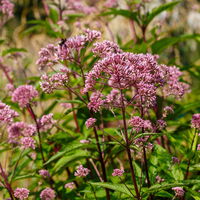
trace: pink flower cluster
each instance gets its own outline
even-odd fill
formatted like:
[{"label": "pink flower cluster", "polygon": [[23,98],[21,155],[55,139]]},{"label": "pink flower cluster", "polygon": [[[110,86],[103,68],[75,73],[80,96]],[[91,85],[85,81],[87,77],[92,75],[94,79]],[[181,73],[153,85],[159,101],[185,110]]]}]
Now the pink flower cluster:
[{"label": "pink flower cluster", "polygon": [[99,111],[101,107],[104,103],[105,101],[102,99],[103,95],[102,96],[101,92],[98,91],[93,93],[92,94],[90,97],[90,101],[88,105],[88,108],[93,111],[95,112]]},{"label": "pink flower cluster", "polygon": [[129,121],[129,123],[133,128],[136,132],[138,132],[142,130],[142,129],[147,130],[152,130],[153,128],[151,122],[148,120],[144,120],[138,116],[136,116],[132,117]]},{"label": "pink flower cluster", "polygon": [[56,195],[55,196],[55,191],[54,190],[50,188],[47,188],[43,190],[40,194],[40,198],[43,200],[51,200],[55,199]]},{"label": "pink flower cluster", "polygon": [[53,113],[49,113],[51,114],[43,115],[42,117],[39,121],[40,130],[43,132],[45,132],[51,129],[56,122],[57,121],[53,119]]},{"label": "pink flower cluster", "polygon": [[14,122],[16,123],[12,123],[8,128],[8,134],[9,142],[13,143],[17,143],[17,142],[20,136],[21,137],[29,137],[33,136],[33,135],[36,131],[36,127],[34,125],[23,123],[25,122]]},{"label": "pink flower cluster", "polygon": [[34,125],[23,123],[25,122],[15,122],[8,126],[8,139],[10,143],[17,143],[21,144],[22,148],[26,149],[29,148],[35,149],[35,140],[31,137],[36,131],[36,127]]},{"label": "pink flower cluster", "polygon": [[[188,85],[179,81],[181,73],[176,67],[168,67],[164,65],[159,65],[157,62],[158,56],[154,56],[150,54],[135,54],[131,53],[123,52],[116,46],[113,48],[114,44],[112,42],[112,45],[107,42],[100,43],[96,43],[93,51],[95,54],[99,54],[102,58],[96,63],[92,69],[87,75],[85,83],[85,87],[83,90],[84,93],[94,89],[98,79],[104,80],[105,84],[115,89],[124,90],[122,89],[134,88],[134,98],[132,98],[133,103],[137,106],[141,107],[142,106],[148,108],[152,107],[156,104],[156,100],[157,90],[160,88],[164,90],[166,96],[172,95],[176,97],[182,97],[184,93],[188,91]],[[109,44],[111,46],[109,49]],[[108,52],[105,50],[108,49]]]},{"label": "pink flower cluster", "polygon": [[14,192],[14,196],[19,199],[22,200],[27,199],[29,195],[29,191],[30,192],[28,189],[24,188],[16,188]]},{"label": "pink flower cluster", "polygon": [[195,128],[199,130],[200,130],[200,113],[196,113],[198,114],[194,114],[192,117],[191,123],[193,128]]},{"label": "pink flower cluster", "polygon": [[161,178],[158,174],[156,177],[156,181],[157,183],[161,183],[165,181],[165,179]]},{"label": "pink flower cluster", "polygon": [[48,170],[42,169],[40,171],[39,169],[39,174],[45,178],[50,177],[50,172],[49,174]]},{"label": "pink flower cluster", "polygon": [[197,147],[197,151],[200,151],[200,144],[198,144]]},{"label": "pink flower cluster", "polygon": [[116,7],[118,4],[117,0],[106,0],[105,4],[104,5],[104,6],[109,8]]},{"label": "pink flower cluster", "polygon": [[83,2],[85,1],[77,0],[67,0],[68,6],[68,8],[74,11],[77,11],[82,13],[87,14],[95,13],[97,11],[95,7],[89,6],[88,5]]},{"label": "pink flower cluster", "polygon": [[42,48],[39,52],[39,58],[36,63],[38,66],[39,64],[39,69],[41,70],[45,68],[46,67],[50,67],[54,65],[58,62],[58,46],[54,46],[53,44],[49,44],[45,47],[47,48]]},{"label": "pink flower cluster", "polygon": [[74,175],[79,177],[83,177],[87,176],[90,172],[91,171],[87,168],[84,168],[81,164],[79,167],[78,165],[76,172],[75,171]]},{"label": "pink flower cluster", "polygon": [[109,54],[116,53],[122,53],[122,51],[117,44],[111,41],[108,41],[106,40],[102,42],[98,42],[93,45],[93,47],[92,52],[96,55],[100,57],[105,57]]},{"label": "pink flower cluster", "polygon": [[48,93],[52,93],[55,89],[58,89],[64,86],[68,81],[68,75],[64,73],[56,73],[51,76],[45,74],[41,76],[41,80],[42,80],[40,83],[41,88],[44,92]]},{"label": "pink flower cluster", "polygon": [[31,149],[35,149],[35,140],[33,138],[29,137],[23,137],[22,139],[21,137],[20,143],[21,141],[22,148],[26,149],[31,148]]},{"label": "pink flower cluster", "polygon": [[[116,89],[112,89],[114,90],[111,90],[110,95],[109,93],[106,97],[105,103],[106,103],[108,108],[113,107],[119,107],[119,109],[122,105],[121,104],[121,98],[120,91]],[[122,97],[125,104],[126,102],[126,98],[125,100],[124,95]]]},{"label": "pink flower cluster", "polygon": [[101,33],[97,31],[88,29],[86,29],[84,35],[80,35],[72,37],[66,40],[63,44],[59,46],[59,50],[58,55],[61,60],[67,60],[74,61],[74,59],[75,55],[79,54],[81,49],[84,48],[87,42],[91,42],[95,40],[95,39],[99,39],[101,37]]},{"label": "pink flower cluster", "polygon": [[13,16],[14,4],[12,3],[8,0],[1,0],[0,3],[0,12],[1,12],[5,15],[9,17],[9,18]]},{"label": "pink flower cluster", "polygon": [[65,184],[65,188],[74,189],[75,187],[75,186],[74,182],[70,182],[70,183]]},{"label": "pink flower cluster", "polygon": [[172,190],[174,190],[176,196],[179,197],[183,197],[185,192],[183,189],[184,188],[178,187],[173,187]]},{"label": "pink flower cluster", "polygon": [[20,107],[26,107],[31,101],[31,100],[37,96],[38,96],[38,93],[36,89],[31,85],[22,85],[20,86],[16,89],[15,90],[12,94],[12,100],[13,102],[17,102],[18,103]]},{"label": "pink flower cluster", "polygon": [[112,175],[113,176],[122,176],[124,172],[124,170],[118,169],[114,169]]},{"label": "pink flower cluster", "polygon": [[13,117],[14,118],[19,116],[17,112],[11,109],[10,106],[9,106],[5,104],[0,101],[0,124],[1,122],[4,123],[9,123],[13,121]]},{"label": "pink flower cluster", "polygon": [[169,96],[171,95],[175,97],[176,98],[181,98],[185,93],[189,91],[189,85],[185,83],[179,81],[180,78],[182,74],[178,68],[174,66],[170,66],[170,67],[163,65],[161,65],[165,71],[166,74],[165,75],[166,84],[163,89],[165,96]]},{"label": "pink flower cluster", "polygon": [[93,127],[96,121],[96,119],[94,118],[89,118],[85,123],[86,127],[88,128]]}]

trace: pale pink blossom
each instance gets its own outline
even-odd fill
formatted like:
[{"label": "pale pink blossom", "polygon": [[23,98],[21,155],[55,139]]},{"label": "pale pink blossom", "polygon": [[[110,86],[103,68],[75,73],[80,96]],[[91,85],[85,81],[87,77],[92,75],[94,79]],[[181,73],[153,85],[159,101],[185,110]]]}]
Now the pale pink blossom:
[{"label": "pale pink blossom", "polygon": [[193,128],[199,129],[200,131],[200,113],[196,114],[195,113],[192,117],[191,123]]},{"label": "pale pink blossom", "polygon": [[50,188],[47,188],[43,190],[40,194],[40,198],[43,200],[51,200],[55,199],[56,195],[54,190]]},{"label": "pale pink blossom", "polygon": [[74,182],[70,182],[70,183],[65,184],[65,188],[74,189],[75,187],[75,186]]},{"label": "pale pink blossom", "polygon": [[42,90],[46,93],[52,93],[54,90],[64,87],[65,85],[68,81],[68,74],[62,73],[56,73],[50,76],[46,74],[42,75],[41,78],[40,86]]},{"label": "pale pink blossom", "polygon": [[165,181],[165,179],[161,178],[158,174],[156,177],[156,181],[157,183],[161,183]]},{"label": "pale pink blossom", "polygon": [[17,102],[18,103],[20,107],[26,107],[33,99],[34,98],[39,95],[38,94],[38,93],[36,89],[31,85],[22,85],[20,86],[16,89],[15,90],[12,94],[12,100],[13,102]]},{"label": "pale pink blossom", "polygon": [[147,130],[151,130],[153,129],[152,126],[151,122],[148,120],[144,120],[138,116],[136,116],[132,117],[129,121],[130,126],[132,126],[135,131],[138,132],[142,130],[142,129]]},{"label": "pale pink blossom", "polygon": [[114,169],[112,175],[113,176],[122,176],[124,172],[124,170],[122,169]]},{"label": "pale pink blossom", "polygon": [[183,197],[185,192],[183,189],[184,188],[178,187],[173,187],[172,190],[174,190],[176,196],[179,197]]},{"label": "pale pink blossom", "polygon": [[39,169],[39,174],[45,178],[50,177],[50,172],[49,174],[48,170],[42,169],[40,171]]},{"label": "pale pink blossom", "polygon": [[112,8],[117,6],[118,5],[118,1],[116,0],[106,0],[105,4],[104,5],[105,7]]},{"label": "pale pink blossom", "polygon": [[76,172],[75,171],[74,175],[79,177],[83,177],[87,176],[90,172],[91,171],[87,168],[84,168],[81,164],[79,167],[78,165]]},{"label": "pale pink blossom", "polygon": [[19,116],[17,112],[11,109],[10,106],[9,106],[5,104],[0,101],[0,123],[10,123],[14,120],[12,119]]},{"label": "pale pink blossom", "polygon": [[14,196],[19,199],[22,200],[27,199],[29,195],[29,191],[30,192],[28,189],[24,188],[16,188],[14,192]]},{"label": "pale pink blossom", "polygon": [[58,63],[58,46],[56,46],[52,44],[49,44],[45,47],[47,48],[42,48],[39,52],[39,59],[38,59],[36,64],[39,65],[39,69],[42,70],[46,67],[51,67],[56,64]]},{"label": "pale pink blossom", "polygon": [[91,96],[90,97],[90,102],[88,104],[88,108],[93,111],[96,112],[100,110],[102,105],[104,104],[105,100],[102,99],[103,95],[98,91],[97,92],[93,92]]},{"label": "pale pink blossom", "polygon": [[26,149],[31,148],[31,149],[35,149],[35,143],[36,143],[34,139],[30,137],[23,137],[22,139],[21,137],[21,142],[22,148]]},{"label": "pale pink blossom", "polygon": [[0,12],[1,12],[5,15],[9,17],[9,18],[13,16],[14,6],[13,2],[12,4],[11,1],[7,0],[1,0],[0,3]]},{"label": "pale pink blossom", "polygon": [[40,130],[43,132],[45,132],[51,129],[56,122],[57,121],[53,119],[53,113],[49,113],[51,114],[43,115],[39,121]]},{"label": "pale pink blossom", "polygon": [[96,121],[96,119],[94,118],[89,118],[85,123],[86,127],[88,128],[93,127]]},{"label": "pale pink blossom", "polygon": [[27,124],[24,122],[14,122],[16,123],[12,123],[9,127],[8,125],[8,134],[9,142],[13,143],[18,142],[16,141],[20,138],[18,137],[24,136],[22,137],[27,137],[34,136],[32,135],[36,132],[36,128],[35,126],[31,124]]},{"label": "pale pink blossom", "polygon": [[197,150],[200,151],[200,144],[197,145]]},{"label": "pale pink blossom", "polygon": [[87,144],[91,142],[88,140],[82,139],[84,140],[80,140],[80,143],[85,144]]}]

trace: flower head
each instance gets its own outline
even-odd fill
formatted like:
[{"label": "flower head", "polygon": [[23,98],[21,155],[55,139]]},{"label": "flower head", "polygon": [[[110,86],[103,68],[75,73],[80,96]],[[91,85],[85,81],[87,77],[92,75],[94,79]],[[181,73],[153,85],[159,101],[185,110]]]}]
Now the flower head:
[{"label": "flower head", "polygon": [[122,170],[120,169],[114,169],[112,175],[113,176],[122,176],[124,172],[123,168]]},{"label": "flower head", "polygon": [[64,86],[68,81],[68,74],[64,73],[56,73],[51,76],[49,76],[45,74],[41,76],[41,80],[40,85],[41,89],[46,93],[51,93],[56,89],[58,89]]},{"label": "flower head", "polygon": [[14,143],[18,141],[16,140],[20,139],[18,138],[22,136],[24,137],[28,137],[33,136],[33,135],[36,131],[36,127],[34,125],[23,123],[25,122],[14,122],[16,123],[12,123],[8,128],[8,134],[9,142]]},{"label": "flower head", "polygon": [[183,189],[184,188],[178,187],[173,187],[172,190],[174,190],[176,196],[179,197],[183,197],[185,192]]},{"label": "flower head", "polygon": [[132,117],[129,121],[129,123],[133,128],[135,130],[138,132],[142,130],[143,129],[148,130],[152,130],[152,125],[150,121],[148,120],[144,120],[138,116],[136,116]]},{"label": "flower head", "polygon": [[39,65],[40,70],[44,69],[46,67],[50,67],[54,65],[58,62],[58,46],[54,46],[53,44],[48,44],[46,48],[42,48],[39,52],[39,59],[38,59],[36,64]]},{"label": "flower head", "polygon": [[22,138],[21,139],[21,144],[24,149],[29,149],[27,148],[35,149],[35,143],[36,143],[34,139],[30,137],[24,137]]},{"label": "flower head", "polygon": [[86,127],[88,128],[93,127],[96,121],[96,119],[94,118],[89,118],[85,123]]},{"label": "flower head", "polygon": [[57,121],[53,119],[53,113],[49,113],[51,114],[43,115],[42,117],[39,121],[40,129],[42,132],[45,132],[51,129],[56,122]]},{"label": "flower head", "polygon": [[20,199],[21,200],[27,199],[29,195],[29,190],[25,188],[16,188],[14,192],[14,195],[15,197]]},{"label": "flower head", "polygon": [[26,107],[28,103],[29,104],[31,100],[37,96],[38,96],[38,93],[36,89],[31,85],[22,85],[20,86],[16,89],[15,90],[12,95],[12,100],[13,102],[17,102],[21,107]]},{"label": "flower head", "polygon": [[95,112],[99,111],[101,107],[104,103],[105,101],[102,99],[103,95],[98,91],[93,93],[92,94],[90,98],[90,101],[88,105],[88,107],[89,109],[94,111]]},{"label": "flower head", "polygon": [[5,15],[9,17],[9,18],[13,16],[14,4],[12,3],[8,0],[1,0],[0,3],[0,12],[1,12]]},{"label": "flower head", "polygon": [[9,123],[13,121],[13,117],[14,118],[19,116],[17,112],[11,109],[10,106],[9,106],[5,104],[0,101],[0,124],[1,122],[8,123]]},{"label": "flower head", "polygon": [[74,189],[75,187],[75,186],[74,182],[70,182],[70,183],[65,184],[65,188]]},{"label": "flower head", "polygon": [[54,190],[50,188],[47,188],[43,190],[40,194],[40,198],[43,200],[52,200],[56,197],[55,192]]},{"label": "flower head", "polygon": [[191,123],[193,128],[199,129],[200,131],[200,113],[196,114],[195,113],[192,117]]},{"label": "flower head", "polygon": [[39,174],[45,178],[50,177],[50,175],[48,171],[49,170],[42,169],[40,171],[39,169]]},{"label": "flower head", "polygon": [[79,177],[83,177],[87,176],[90,172],[91,171],[87,168],[84,168],[81,164],[79,167],[78,165],[76,172],[75,171],[74,175]]}]

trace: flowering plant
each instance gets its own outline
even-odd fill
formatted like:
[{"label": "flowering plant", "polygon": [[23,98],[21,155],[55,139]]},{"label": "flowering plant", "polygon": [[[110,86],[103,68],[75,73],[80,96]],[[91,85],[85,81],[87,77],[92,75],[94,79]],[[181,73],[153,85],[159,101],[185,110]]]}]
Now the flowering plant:
[{"label": "flowering plant", "polygon": [[[3,78],[4,89],[1,95],[0,108],[1,148],[0,169],[0,187],[3,199],[40,199],[44,200],[63,199],[138,199],[199,199],[200,181],[198,176],[200,119],[199,108],[199,101],[192,77],[200,78],[200,72],[193,73],[193,69],[181,67],[184,63],[178,64],[177,57],[169,53],[166,47],[171,47],[174,52],[181,49],[172,46],[180,41],[190,39],[199,40],[199,34],[181,35],[176,38],[163,38],[161,30],[151,22],[168,10],[178,5],[183,6],[179,1],[169,2],[150,10],[150,2],[146,0],[136,1],[124,1],[125,8],[121,8],[121,3],[116,0],[106,0],[102,2],[81,0],[49,1],[43,0],[41,2],[42,9],[37,8],[41,19],[29,20],[23,34],[30,39],[30,35],[42,34],[52,42],[48,44],[42,44],[36,58],[32,58],[32,64],[29,68],[25,58],[30,50],[22,48],[8,48],[4,45],[0,60],[0,67]],[[122,36],[110,28],[113,15],[116,21],[118,15],[125,17],[130,26],[132,33],[122,40]],[[10,0],[0,0],[0,16],[3,20],[1,26],[9,30],[6,26],[12,21],[14,5]],[[76,35],[73,27],[80,29]],[[46,21],[42,18],[45,14]],[[11,62],[14,67],[10,68]]]}]

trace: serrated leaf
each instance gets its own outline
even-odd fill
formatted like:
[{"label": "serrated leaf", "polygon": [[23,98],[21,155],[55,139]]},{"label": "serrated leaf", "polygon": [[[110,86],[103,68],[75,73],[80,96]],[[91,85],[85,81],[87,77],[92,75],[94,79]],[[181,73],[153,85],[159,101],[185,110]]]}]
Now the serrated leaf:
[{"label": "serrated leaf", "polygon": [[62,158],[58,160],[53,169],[53,173],[52,171],[53,174],[57,172],[63,168],[69,167],[68,166],[72,163],[73,163],[78,160],[80,161],[81,159],[85,158],[90,157],[89,152],[85,151],[78,151],[72,155],[70,155],[63,157]]},{"label": "serrated leaf", "polygon": [[143,22],[144,25],[147,26],[148,26],[149,23],[158,15],[164,11],[165,11],[172,8],[176,5],[182,1],[174,1],[164,4],[162,4],[162,5],[153,9],[152,12],[149,13]]},{"label": "serrated leaf", "polygon": [[138,16],[137,12],[133,12],[128,10],[123,9],[119,9],[111,8],[113,9],[109,9],[112,11],[105,12],[101,14],[102,16],[113,15],[118,15],[123,16],[130,19],[134,20],[139,24],[140,24],[139,20],[137,14]]},{"label": "serrated leaf", "polygon": [[55,160],[56,160],[65,155],[65,154],[77,149],[79,149],[84,146],[86,145],[79,143],[77,145],[77,143],[75,144],[71,144],[67,146],[64,150],[57,153],[50,158],[44,165],[46,165],[50,163]]},{"label": "serrated leaf", "polygon": [[49,17],[51,18],[54,23],[55,23],[59,20],[59,16],[58,11],[52,8],[51,7]]},{"label": "serrated leaf", "polygon": [[168,47],[173,45],[179,42],[184,41],[189,39],[193,39],[199,41],[200,41],[200,34],[185,34],[187,35],[182,35],[178,37],[169,37],[158,40],[151,45],[153,46],[151,46],[153,54],[158,54],[162,52],[162,51]]},{"label": "serrated leaf", "polygon": [[160,185],[161,184],[158,184],[154,185],[147,189],[145,189],[144,193],[153,193],[158,192],[162,190],[166,190],[171,188],[174,187],[182,186],[193,185],[198,185],[196,184],[200,185],[200,180],[184,180],[186,181],[182,181],[173,183],[164,183]]},{"label": "serrated leaf", "polygon": [[4,56],[8,54],[19,52],[27,52],[27,50],[23,48],[12,48],[5,50],[2,52],[2,56]]},{"label": "serrated leaf", "polygon": [[[90,182],[91,185],[98,186],[114,190],[115,191],[117,191],[125,194],[131,197],[133,197],[133,196],[135,193],[131,187],[130,191],[131,189],[131,192],[128,190],[124,184],[118,184],[108,183],[96,182],[94,183]],[[132,191],[133,195],[131,193]]]}]

